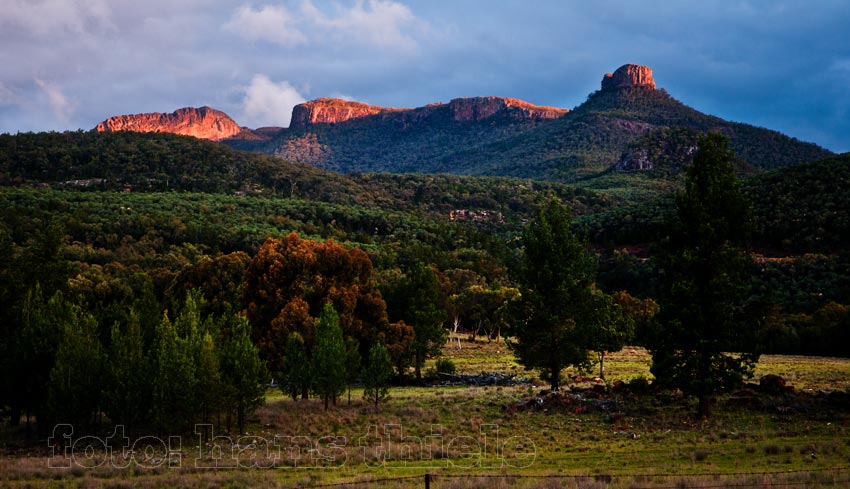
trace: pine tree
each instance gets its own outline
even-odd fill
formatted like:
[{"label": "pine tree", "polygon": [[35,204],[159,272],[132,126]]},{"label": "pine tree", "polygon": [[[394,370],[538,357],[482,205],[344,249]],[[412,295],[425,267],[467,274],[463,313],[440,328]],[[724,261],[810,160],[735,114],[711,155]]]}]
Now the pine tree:
[{"label": "pine tree", "polygon": [[41,286],[37,284],[26,296],[22,309],[22,331],[15,363],[20,372],[26,372],[26,376],[20,376],[18,398],[29,425],[30,415],[36,415],[38,433],[42,434],[49,424],[48,417],[48,405],[50,374],[55,364],[56,356],[65,326],[74,320],[72,312],[61,292],[57,292],[48,300],[43,299]]},{"label": "pine tree", "polygon": [[280,374],[281,382],[280,387],[283,392],[291,396],[293,400],[297,400],[300,394],[303,399],[307,399],[308,392],[311,385],[312,378],[311,371],[311,363],[307,355],[303,339],[299,333],[294,332],[289,334],[286,344],[285,354],[283,360],[282,369]]},{"label": "pine tree", "polygon": [[392,363],[388,351],[385,346],[379,343],[375,343],[370,349],[368,361],[362,374],[364,386],[364,397],[368,402],[373,403],[377,410],[380,402],[388,397],[389,390],[388,388],[389,380],[392,374]]},{"label": "pine tree", "polygon": [[152,392],[152,423],[162,433],[174,433],[189,427],[196,411],[196,405],[194,395],[196,391],[196,378],[195,363],[189,343],[178,335],[175,326],[169,319],[166,311],[157,329],[153,346],[150,352],[151,372],[154,376]]},{"label": "pine tree", "polygon": [[213,414],[221,408],[224,392],[217,348],[214,341],[213,336],[210,332],[205,332],[193,346],[196,358],[196,397],[197,415],[202,423],[209,423]]},{"label": "pine tree", "polygon": [[83,312],[77,305],[66,305],[70,311],[69,322],[58,325],[62,328],[61,337],[54,365],[50,373],[48,407],[52,421],[67,423],[89,429],[94,423],[101,399],[103,357],[102,348],[97,336],[97,325],[92,315]]},{"label": "pine tree", "polygon": [[328,302],[324,306],[318,324],[316,346],[316,351],[314,355],[313,384],[314,389],[324,403],[326,411],[331,400],[336,405],[336,400],[344,391],[346,383],[345,365],[346,361],[346,351],[342,331],[339,326],[339,318],[332,305]]},{"label": "pine tree", "polygon": [[586,340],[580,333],[577,325],[588,320],[589,308],[593,294],[593,287],[596,271],[596,262],[589,252],[588,247],[571,229],[571,216],[568,210],[554,201],[550,201],[538,211],[537,218],[527,226],[523,234],[523,241],[525,252],[523,265],[519,279],[521,300],[515,331],[516,340],[511,345],[520,363],[527,368],[540,368],[544,377],[548,380],[553,391],[560,388],[560,371],[569,364],[587,369],[590,365]]},{"label": "pine tree", "polygon": [[359,350],[359,342],[355,339],[350,337],[345,340],[346,351],[345,372],[346,382],[348,393],[348,404],[351,405],[351,387],[357,380],[360,375],[361,365],[361,356]]},{"label": "pine tree", "polygon": [[148,375],[146,369],[144,344],[139,317],[135,310],[130,310],[126,330],[122,332],[118,322],[113,325],[111,333],[111,344],[107,354],[104,394],[104,411],[113,423],[124,425],[131,432],[135,429],[139,429],[146,420],[150,402],[152,376]]},{"label": "pine tree", "polygon": [[738,249],[745,244],[752,225],[752,206],[740,189],[734,170],[732,153],[727,147],[727,139],[718,133],[700,137],[698,151],[687,173],[685,192],[677,197],[677,214],[668,239],[658,257],[659,267],[665,280],[657,323],[648,336],[648,344],[653,360],[651,371],[660,385],[680,388],[684,393],[698,397],[698,415],[709,416],[711,401],[716,393],[739,386],[743,378],[751,377],[759,356],[755,348],[758,324],[745,324],[745,301],[748,294],[746,271],[749,259]]},{"label": "pine tree", "polygon": [[250,326],[245,318],[240,316],[233,316],[229,322],[230,333],[223,343],[220,353],[220,366],[227,399],[229,404],[235,408],[238,428],[240,433],[244,432],[244,425],[246,416],[264,403],[265,385],[267,376],[264,364],[260,358],[259,351],[250,339]]}]

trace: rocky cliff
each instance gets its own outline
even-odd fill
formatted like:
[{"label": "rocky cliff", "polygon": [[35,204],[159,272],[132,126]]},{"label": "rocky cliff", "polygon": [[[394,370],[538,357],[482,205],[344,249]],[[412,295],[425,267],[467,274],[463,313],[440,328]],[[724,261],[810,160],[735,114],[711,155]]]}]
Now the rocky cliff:
[{"label": "rocky cliff", "polygon": [[313,124],[319,124],[338,123],[367,116],[385,113],[405,111],[409,109],[395,109],[369,105],[357,102],[330,98],[321,98],[297,105],[293,108],[290,126],[292,128],[304,128]]},{"label": "rocky cliff", "polygon": [[476,121],[488,118],[497,114],[504,114],[511,118],[521,120],[555,119],[569,112],[568,109],[544,106],[537,106],[518,99],[491,96],[483,97],[459,98],[451,100],[449,104],[454,121]]},{"label": "rocky cliff", "polygon": [[217,141],[231,137],[240,133],[242,128],[225,113],[205,106],[200,108],[183,108],[169,114],[165,113],[151,113],[128,115],[123,115],[111,117],[97,125],[95,129],[100,132],[130,131],[141,132],[161,132],[172,133]]},{"label": "rocky cliff", "polygon": [[601,85],[602,90],[613,90],[621,88],[638,87],[652,89],[656,88],[651,69],[645,66],[630,64],[626,64],[617,69],[614,73],[608,73],[604,75]]},{"label": "rocky cliff", "polygon": [[453,120],[462,122],[483,120],[498,114],[517,120],[533,120],[554,119],[566,114],[570,110],[560,108],[534,105],[518,99],[491,96],[481,97],[458,98],[451,100],[448,104],[436,103],[414,109],[387,108],[338,99],[321,98],[297,105],[293,109],[290,127],[298,129],[317,124],[339,123],[369,116],[379,116],[383,119],[393,121],[405,127],[422,121],[436,112],[447,108]]}]

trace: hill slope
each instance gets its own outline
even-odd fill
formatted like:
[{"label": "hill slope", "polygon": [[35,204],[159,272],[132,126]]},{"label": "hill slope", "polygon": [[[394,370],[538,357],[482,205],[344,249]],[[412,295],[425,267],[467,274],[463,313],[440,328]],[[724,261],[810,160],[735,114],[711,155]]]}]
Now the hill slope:
[{"label": "hill slope", "polygon": [[[611,168],[633,169],[628,160],[637,156],[653,168],[675,162],[677,167],[695,143],[698,132],[720,131],[730,137],[732,147],[741,160],[741,167],[755,171],[788,166],[830,156],[830,152],[811,143],[805,143],[773,131],[745,124],[731,122],[702,113],[683,104],[655,86],[650,68],[633,65],[626,65],[602,79],[602,88],[588,97],[587,101],[572,111],[510,103],[513,99],[487,98],[457,99],[448,104],[437,104],[415,109],[385,109],[359,104],[354,117],[319,121],[328,123],[298,123],[264,140],[237,137],[224,142],[235,147],[274,154],[288,160],[306,163],[341,172],[368,171],[447,173],[470,175],[492,175],[572,181],[599,175]],[[302,121],[310,109],[300,106],[293,111],[293,121]],[[651,148],[646,145],[662,140],[662,150],[649,158]],[[458,106],[471,107],[464,112],[469,117],[458,117]]]}]

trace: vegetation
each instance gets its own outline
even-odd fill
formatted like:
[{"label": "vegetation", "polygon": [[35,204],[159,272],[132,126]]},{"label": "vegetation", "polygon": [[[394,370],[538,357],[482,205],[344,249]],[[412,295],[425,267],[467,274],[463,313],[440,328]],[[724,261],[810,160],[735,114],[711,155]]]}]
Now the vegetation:
[{"label": "vegetation", "polygon": [[447,330],[442,326],[447,314],[438,308],[441,298],[441,290],[434,270],[419,262],[410,271],[389,287],[386,294],[392,306],[389,312],[392,318],[411,327],[413,331],[413,339],[410,347],[410,351],[417,381],[421,382],[422,378],[421,371],[426,359],[433,356],[438,355],[447,337]]},{"label": "vegetation", "polygon": [[385,400],[388,396],[388,391],[389,381],[392,374],[392,363],[390,359],[389,353],[385,346],[380,343],[376,343],[370,348],[368,361],[363,371],[363,382],[364,388],[363,397],[377,409],[380,401]]},{"label": "vegetation", "polygon": [[827,157],[830,152],[810,143],[805,143],[767,129],[727,121],[701,113],[677,101],[663,90],[633,88],[593,92],[584,103],[560,118],[548,121],[525,121],[497,116],[474,122],[459,122],[454,119],[448,106],[428,107],[417,120],[405,120],[401,117],[367,117],[338,124],[314,125],[304,129],[285,129],[270,143],[246,146],[244,142],[235,142],[236,146],[277,155],[288,160],[306,163],[341,172],[406,172],[449,173],[468,175],[496,175],[573,182],[601,174],[636,150],[646,153],[658,168],[657,176],[668,177],[677,173],[680,165],[689,160],[698,132],[721,131],[730,138],[732,147],[739,156],[741,168],[749,171],[784,167]]},{"label": "vegetation", "polygon": [[335,406],[337,398],[345,391],[346,375],[346,353],[342,330],[339,325],[339,317],[330,302],[324,305],[318,324],[316,334],[316,351],[313,364],[314,368],[313,375],[316,393],[323,400],[326,411],[330,400]]},{"label": "vegetation", "polygon": [[[754,198],[755,248],[742,247],[728,217],[742,218],[734,175],[747,169],[716,146],[723,169],[717,187],[696,185],[708,152],[687,162],[684,149],[696,129],[655,128],[632,147],[672,156],[660,173],[608,172],[582,189],[557,183],[434,175],[336,174],[177,136],[79,133],[1,136],[0,241],[0,406],[4,435],[0,485],[122,485],[121,477],[143,485],[183,485],[194,476],[200,485],[315,484],[383,473],[367,468],[267,478],[263,473],[225,470],[215,475],[141,468],[54,472],[46,479],[15,446],[44,446],[55,423],[73,423],[76,435],[111,433],[112,424],[125,425],[129,437],[196,433],[225,455],[238,446],[253,464],[264,436],[349,437],[343,452],[356,457],[355,438],[370,436],[367,425],[402,423],[409,436],[428,437],[436,424],[459,436],[477,437],[493,422],[505,433],[525,435],[539,448],[539,464],[516,471],[527,476],[638,474],[645,478],[617,479],[624,486],[668,485],[640,466],[677,473],[764,471],[786,462],[828,471],[845,461],[847,365],[843,360],[768,356],[719,358],[717,352],[738,351],[763,324],[766,334],[752,338],[766,352],[847,355],[850,307],[850,271],[842,222],[847,155],[746,178],[740,189]],[[700,402],[661,387],[674,384],[699,397],[699,385],[680,383],[702,352],[732,373],[715,399],[712,419],[695,423],[690,413]],[[498,373],[521,384],[456,388],[432,385],[483,372]],[[798,390],[743,383],[734,369],[744,359],[745,373],[781,375]],[[538,380],[520,379],[523,365],[562,388],[547,396]],[[622,347],[633,342],[673,354],[650,368],[650,356],[641,347]],[[708,336],[686,357],[689,326]],[[446,446],[437,459],[462,462],[461,448]],[[599,95],[600,112],[577,111],[577,118],[611,117]],[[385,461],[409,476],[422,474],[395,459]],[[595,360],[609,384],[588,379]],[[622,108],[617,120],[638,123],[638,116]],[[790,217],[806,223],[799,232],[783,225]],[[350,407],[335,403],[347,384]],[[517,342],[517,357],[499,337]],[[700,188],[711,190],[711,199],[695,198]],[[668,194],[681,186],[686,192],[678,200]],[[272,377],[283,391],[265,390]],[[228,441],[222,432],[250,435]],[[676,112],[674,100],[658,120]],[[667,225],[674,216],[680,223],[673,233]],[[410,387],[412,376],[429,385]]]},{"label": "vegetation", "polygon": [[[846,476],[846,429],[842,428],[847,408],[822,395],[804,393],[819,389],[840,390],[846,383],[850,362],[838,358],[761,356],[756,376],[774,372],[794,381],[792,394],[771,395],[750,384],[752,406],[743,406],[732,396],[720,396],[712,419],[695,423],[692,416],[693,403],[675,396],[660,403],[651,391],[629,391],[576,402],[562,408],[514,410],[538,397],[540,388],[526,385],[463,387],[395,387],[390,397],[380,403],[380,414],[369,408],[374,404],[358,398],[350,407],[342,405],[324,412],[319,399],[295,403],[272,390],[245,430],[243,441],[256,441],[257,449],[246,446],[232,452],[229,443],[241,440],[236,433],[211,442],[222,449],[219,459],[210,447],[199,453],[197,438],[183,437],[181,466],[168,466],[162,452],[155,452],[148,462],[84,467],[74,464],[67,468],[45,469],[46,459],[58,464],[66,461],[62,453],[5,450],[0,466],[0,485],[9,486],[53,487],[57,485],[99,487],[129,486],[164,487],[254,486],[287,487],[348,483],[354,487],[423,485],[424,473],[436,475],[431,487],[538,487],[542,484],[561,487],[655,487],[717,485],[841,487]],[[373,435],[369,430],[376,423],[401,426],[402,432],[379,432],[387,436],[425,439],[434,424],[441,426],[442,441],[430,439],[438,456],[424,467],[419,464],[420,451],[410,453],[414,458],[403,459],[402,444],[393,444],[385,459],[365,458],[359,439]],[[344,453],[346,464],[331,464],[318,470],[309,455],[300,452],[296,458],[282,457],[269,466],[265,442],[273,435],[292,436],[301,433],[315,442],[322,436],[342,436],[347,440],[342,449],[327,453],[339,461]],[[484,426],[488,445],[495,442],[496,426],[500,444],[515,436],[536,447],[532,463],[525,467],[497,466],[500,460],[493,450],[468,457],[469,448],[450,443],[456,439],[483,444]],[[649,377],[650,356],[642,349],[627,348],[609,358],[609,376],[627,381]],[[510,365],[499,361],[500,344],[464,341],[464,349],[447,346],[442,357],[474,356],[483,370],[511,373]],[[602,400],[611,404],[612,412],[596,411],[591,407]],[[588,384],[570,384],[577,394],[589,394]],[[217,470],[201,469],[217,462]],[[402,480],[369,481],[410,477]]]},{"label": "vegetation", "polygon": [[559,391],[561,370],[566,366],[589,367],[588,350],[600,352],[600,372],[604,373],[604,353],[606,349],[619,350],[630,336],[627,324],[618,308],[608,296],[595,289],[596,264],[587,247],[570,229],[571,219],[569,211],[552,201],[541,209],[537,219],[530,224],[523,235],[525,257],[520,278],[521,307],[514,330],[517,339],[512,346],[520,362],[527,368],[539,368],[553,391]]},{"label": "vegetation", "polygon": [[700,416],[709,416],[712,397],[718,392],[736,388],[742,380],[751,377],[758,358],[756,347],[759,325],[755,317],[745,315],[744,304],[748,295],[745,278],[747,258],[739,252],[739,246],[744,245],[751,225],[751,205],[741,192],[735,178],[731,152],[726,148],[726,138],[715,133],[700,138],[697,153],[687,175],[685,192],[677,197],[677,219],[658,257],[664,278],[663,293],[659,299],[659,323],[649,337],[648,346],[653,356],[652,372],[660,385],[680,388],[686,393],[697,396],[699,403],[698,412]]}]

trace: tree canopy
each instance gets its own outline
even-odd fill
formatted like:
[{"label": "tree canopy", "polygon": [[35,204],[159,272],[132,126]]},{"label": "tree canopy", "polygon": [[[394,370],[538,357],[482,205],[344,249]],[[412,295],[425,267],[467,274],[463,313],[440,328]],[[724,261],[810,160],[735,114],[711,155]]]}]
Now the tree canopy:
[{"label": "tree canopy", "polygon": [[386,304],[372,281],[372,264],[367,254],[358,248],[346,248],[330,240],[323,242],[304,240],[293,233],[282,239],[269,238],[253,257],[245,273],[243,300],[253,332],[253,337],[271,372],[281,369],[288,335],[296,331],[301,336],[308,352],[314,351],[316,344],[316,322],[326,302],[331,303],[339,318],[339,324],[344,336],[357,339],[362,348],[367,348],[381,337],[387,340],[404,341],[408,334],[393,334],[395,330],[404,326],[391,326],[387,318]]},{"label": "tree canopy", "polygon": [[732,152],[728,149],[726,139],[717,133],[700,137],[698,150],[692,165],[688,170],[685,191],[676,198],[676,216],[671,224],[670,233],[657,258],[663,275],[663,290],[659,300],[660,309],[656,326],[649,336],[648,343],[653,359],[651,371],[660,385],[680,388],[686,393],[698,397],[700,416],[710,416],[710,401],[717,392],[738,386],[743,378],[752,376],[759,355],[756,350],[758,324],[746,314],[745,301],[748,295],[746,272],[749,258],[741,252],[740,247],[746,244],[752,225],[752,206],[740,188],[734,172]]},{"label": "tree canopy", "polygon": [[515,329],[516,339],[512,347],[519,361],[527,368],[540,368],[554,391],[560,388],[560,371],[567,366],[589,367],[589,360],[586,343],[580,335],[578,325],[587,319],[589,311],[587,307],[592,297],[596,270],[596,260],[590,253],[587,245],[571,230],[571,216],[569,210],[552,200],[540,209],[537,218],[528,225],[523,233],[524,257],[523,265],[519,276],[521,303]]}]

